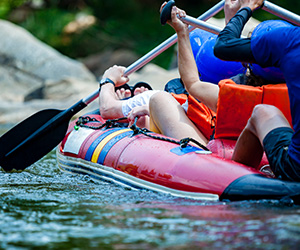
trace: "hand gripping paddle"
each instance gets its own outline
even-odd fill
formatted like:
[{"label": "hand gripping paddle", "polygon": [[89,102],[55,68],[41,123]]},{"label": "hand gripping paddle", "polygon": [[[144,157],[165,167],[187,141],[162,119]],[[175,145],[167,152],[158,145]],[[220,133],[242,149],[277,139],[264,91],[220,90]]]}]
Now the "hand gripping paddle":
[{"label": "hand gripping paddle", "polygon": [[[69,108],[65,110],[48,109],[40,111],[34,114],[18,124],[6,133],[0,138],[0,165],[5,171],[9,171],[13,169],[20,170],[24,169],[43,157],[61,142],[66,133],[70,119],[77,113],[98,97],[99,91],[97,90],[86,98],[81,100]],[[175,43],[178,36],[174,35],[152,50],[128,67],[123,75],[127,76],[144,66],[150,61]],[[199,17],[199,19],[206,20],[223,9],[225,0],[223,0]]]}]

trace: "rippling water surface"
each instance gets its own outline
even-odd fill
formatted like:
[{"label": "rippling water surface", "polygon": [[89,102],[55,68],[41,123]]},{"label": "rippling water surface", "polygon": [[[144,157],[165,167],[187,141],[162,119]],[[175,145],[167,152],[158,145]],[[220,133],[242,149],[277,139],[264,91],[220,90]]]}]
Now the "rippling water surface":
[{"label": "rippling water surface", "polygon": [[0,173],[0,248],[7,249],[45,248],[58,249],[62,248],[101,249],[184,249],[192,248],[219,249],[300,249],[300,207],[281,203],[276,201],[244,202],[205,202],[179,198],[144,190],[139,191],[126,189],[111,183],[101,182],[95,182],[86,176],[71,175],[60,171],[56,165],[55,151],[22,172]]}]

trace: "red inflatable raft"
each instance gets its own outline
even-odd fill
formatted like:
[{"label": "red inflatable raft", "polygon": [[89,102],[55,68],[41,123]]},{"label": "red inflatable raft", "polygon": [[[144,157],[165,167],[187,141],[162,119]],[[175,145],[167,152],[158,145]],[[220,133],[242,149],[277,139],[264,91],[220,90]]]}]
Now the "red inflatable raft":
[{"label": "red inflatable raft", "polygon": [[[135,132],[129,128],[109,126],[96,129],[99,125],[106,122],[98,115],[88,115],[89,121],[83,126],[76,127],[74,122],[70,124],[69,131],[57,150],[57,158],[59,167],[65,171],[80,174],[86,174],[97,180],[111,181],[130,188],[143,188],[182,197],[207,200],[225,200],[278,199],[289,197],[296,203],[300,203],[300,183],[288,182],[272,178],[255,169],[245,166],[224,158],[225,152],[232,151],[233,142],[229,140],[213,140],[209,145],[214,152],[191,146],[182,147],[169,138],[150,132],[144,134]],[[166,138],[167,140],[152,138],[156,136]],[[99,121],[93,121],[89,118],[93,118]]]}]

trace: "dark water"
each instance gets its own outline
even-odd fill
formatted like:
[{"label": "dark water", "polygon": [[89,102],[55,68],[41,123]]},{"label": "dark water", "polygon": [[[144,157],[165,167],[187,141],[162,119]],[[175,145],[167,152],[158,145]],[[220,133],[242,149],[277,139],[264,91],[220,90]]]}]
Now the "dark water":
[{"label": "dark water", "polygon": [[86,176],[75,176],[59,171],[56,162],[54,151],[43,159],[22,172],[8,173],[0,172],[0,249],[38,249],[42,248],[57,249],[188,249],[300,249],[300,206],[288,205],[277,201],[243,202],[205,202],[179,198],[143,190],[129,190],[111,183],[101,182],[95,182]]}]

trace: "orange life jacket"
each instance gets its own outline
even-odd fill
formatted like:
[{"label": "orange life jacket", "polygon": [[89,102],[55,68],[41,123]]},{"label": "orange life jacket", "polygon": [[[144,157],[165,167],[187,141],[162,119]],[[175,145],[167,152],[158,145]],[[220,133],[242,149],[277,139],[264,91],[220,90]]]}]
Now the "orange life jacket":
[{"label": "orange life jacket", "polygon": [[185,103],[187,99],[187,95],[185,94],[179,94],[171,93],[171,94],[180,104],[181,105]]},{"label": "orange life jacket", "polygon": [[[217,110],[217,114],[191,96],[180,94],[181,95],[172,94],[179,103],[182,104],[188,99],[188,108],[187,115],[208,140],[213,133],[214,125],[215,125],[215,139],[224,138],[236,140],[246,125],[252,113],[254,107],[258,104],[267,104],[275,106],[281,110],[291,125],[291,117],[289,99],[286,84],[266,85],[260,87],[256,87],[236,84],[231,79],[226,79],[219,82],[219,88],[220,86]],[[215,117],[217,117],[216,124],[215,123]]]},{"label": "orange life jacket", "polygon": [[182,105],[188,98],[188,106],[187,115],[188,117],[196,126],[207,139],[210,139],[213,133],[216,114],[216,113],[190,95],[179,94],[173,94],[172,92],[173,97]]},{"label": "orange life jacket", "polygon": [[285,84],[267,85],[260,87],[247,86],[235,84],[232,80],[227,79],[219,82],[219,88],[220,86],[217,110],[217,118],[215,132],[215,139],[220,138],[237,139],[240,134],[246,125],[252,113],[254,107],[258,104],[266,104],[273,105],[280,109],[291,124],[291,117],[289,100],[287,88]]}]

